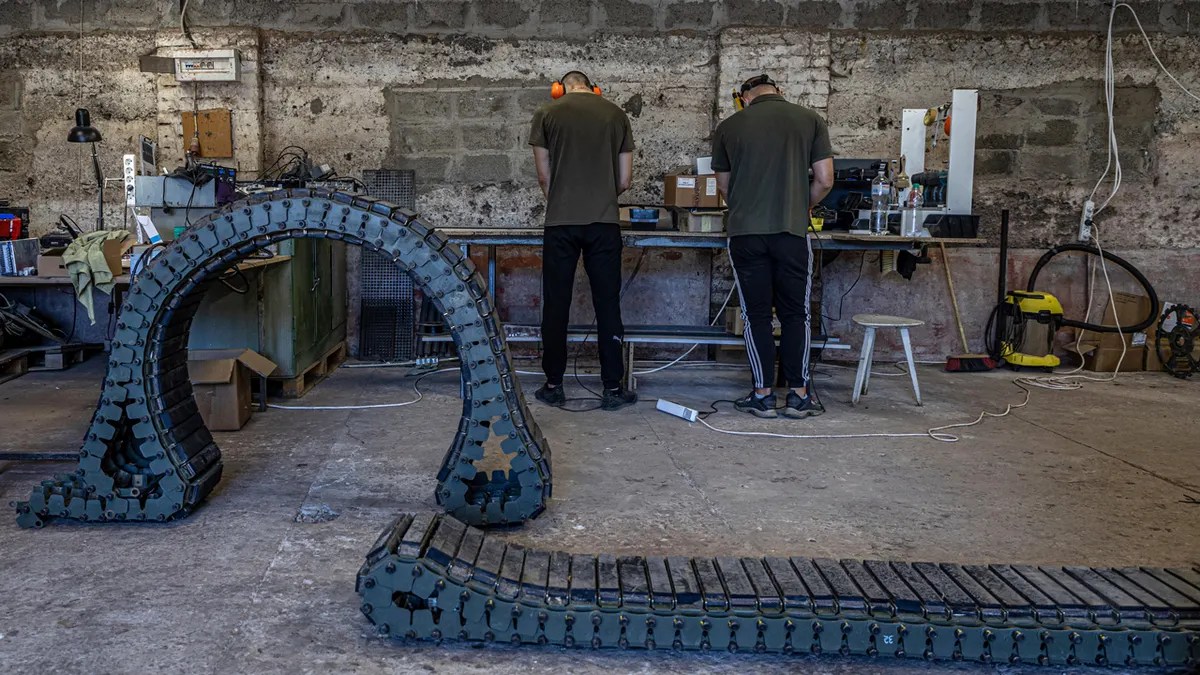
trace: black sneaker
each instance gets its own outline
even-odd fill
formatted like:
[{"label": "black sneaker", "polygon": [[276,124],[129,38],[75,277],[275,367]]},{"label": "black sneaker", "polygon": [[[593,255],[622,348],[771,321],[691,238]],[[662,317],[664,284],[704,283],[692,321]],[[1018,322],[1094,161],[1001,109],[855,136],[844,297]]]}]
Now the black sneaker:
[{"label": "black sneaker", "polygon": [[795,419],[801,419],[822,414],[825,410],[822,404],[811,393],[807,396],[801,397],[794,392],[789,391],[786,400],[786,405],[782,412],[784,416]]},{"label": "black sneaker", "polygon": [[608,411],[614,411],[636,403],[638,399],[636,392],[629,391],[622,388],[616,389],[605,389],[602,396],[601,409]]},{"label": "black sneaker", "polygon": [[563,385],[551,387],[544,384],[535,393],[536,398],[547,405],[555,407],[561,407],[565,405],[566,399]]},{"label": "black sneaker", "polygon": [[735,402],[735,408],[740,411],[755,415],[761,418],[777,418],[776,408],[776,396],[772,393],[760,398],[753,390],[748,396]]}]

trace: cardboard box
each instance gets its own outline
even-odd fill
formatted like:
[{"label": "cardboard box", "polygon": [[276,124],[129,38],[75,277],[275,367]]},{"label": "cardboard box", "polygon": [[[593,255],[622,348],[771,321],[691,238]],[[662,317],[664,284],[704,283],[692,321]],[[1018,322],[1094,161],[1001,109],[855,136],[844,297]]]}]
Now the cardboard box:
[{"label": "cardboard box", "polygon": [[[1080,350],[1084,355],[1084,370],[1100,373],[1125,372],[1141,372],[1144,367],[1146,350],[1144,346],[1128,347],[1124,359],[1121,360],[1122,350],[1120,346],[1114,347],[1106,347],[1096,342],[1089,342],[1085,341],[1080,344]],[[1121,370],[1116,370],[1119,361]]]},{"label": "cardboard box", "polygon": [[[37,267],[37,276],[50,277],[65,277],[69,276],[63,260],[64,248],[47,249],[47,250],[38,256]],[[124,241],[112,240],[105,241],[102,245],[106,261],[112,274],[117,277],[123,273],[122,255],[137,242],[132,238],[128,238]]]},{"label": "cardboard box", "polygon": [[725,212],[719,210],[677,209],[678,213],[679,230],[689,232],[722,232],[725,228]]},{"label": "cardboard box", "polygon": [[[1151,311],[1151,306],[1149,298],[1142,295],[1119,292],[1113,292],[1113,299],[1116,306],[1116,318],[1121,326],[1130,326],[1141,322]],[[1097,334],[1100,347],[1120,350],[1122,340],[1129,347],[1138,347],[1146,345],[1146,332],[1140,332],[1131,334],[1105,333]],[[1115,325],[1113,309],[1112,304],[1106,302],[1102,325]],[[1092,338],[1094,334],[1088,334],[1087,338]]]},{"label": "cardboard box", "polygon": [[697,175],[669,174],[664,177],[664,204],[669,207],[688,208],[703,208],[712,209],[724,206],[724,201],[719,193],[715,174]]},{"label": "cardboard box", "polygon": [[[651,206],[642,206],[632,205],[619,207],[619,217],[621,226],[638,230],[668,230],[672,228],[672,221],[670,213],[667,209]],[[643,209],[651,209],[655,211],[657,216],[657,221],[653,223],[646,222],[632,223],[632,210],[636,208]]]},{"label": "cardboard box", "polygon": [[265,376],[269,375],[277,369],[277,365],[251,349],[230,349],[226,350],[194,350],[189,353],[188,367],[197,406],[207,427],[214,431],[236,431],[243,427],[252,414],[251,390],[250,384],[254,373]]}]

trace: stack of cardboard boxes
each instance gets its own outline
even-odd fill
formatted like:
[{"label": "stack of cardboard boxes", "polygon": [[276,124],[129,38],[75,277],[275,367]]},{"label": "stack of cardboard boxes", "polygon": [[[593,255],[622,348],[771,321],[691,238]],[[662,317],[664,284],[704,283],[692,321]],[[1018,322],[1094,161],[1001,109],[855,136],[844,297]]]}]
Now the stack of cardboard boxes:
[{"label": "stack of cardboard boxes", "polygon": [[719,232],[724,230],[725,202],[718,188],[717,177],[711,170],[711,157],[697,158],[695,167],[681,167],[670,172],[664,176],[664,204],[673,211],[678,230],[693,232]]}]

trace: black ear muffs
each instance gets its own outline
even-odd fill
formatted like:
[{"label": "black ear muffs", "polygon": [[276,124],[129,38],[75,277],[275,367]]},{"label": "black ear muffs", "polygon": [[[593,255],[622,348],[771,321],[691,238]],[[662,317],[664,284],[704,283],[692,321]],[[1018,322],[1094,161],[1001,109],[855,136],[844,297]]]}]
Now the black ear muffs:
[{"label": "black ear muffs", "polygon": [[560,79],[553,82],[551,89],[551,95],[553,99],[561,98],[566,92],[566,88],[562,81],[572,74],[577,74],[583,76],[587,85],[595,95],[602,95],[602,91],[600,87],[592,83],[589,77],[584,73],[580,71],[569,71],[563,75]]},{"label": "black ear muffs", "polygon": [[778,88],[776,82],[769,77],[766,73],[749,78],[740,86],[740,95],[743,95],[749,91],[759,86],[768,85]]}]

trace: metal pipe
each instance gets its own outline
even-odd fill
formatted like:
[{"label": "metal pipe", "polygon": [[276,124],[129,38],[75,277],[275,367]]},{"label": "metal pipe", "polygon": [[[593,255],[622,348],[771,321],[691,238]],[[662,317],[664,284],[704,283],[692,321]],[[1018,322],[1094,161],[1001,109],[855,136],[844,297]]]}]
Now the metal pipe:
[{"label": "metal pipe", "polygon": [[1009,223],[1009,211],[1005,208],[1001,213],[1000,245],[999,256],[999,264],[997,298],[997,304],[1003,303],[1007,294],[1007,273],[1008,251]]}]

